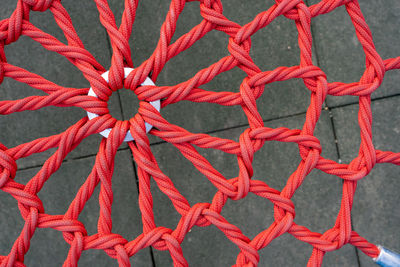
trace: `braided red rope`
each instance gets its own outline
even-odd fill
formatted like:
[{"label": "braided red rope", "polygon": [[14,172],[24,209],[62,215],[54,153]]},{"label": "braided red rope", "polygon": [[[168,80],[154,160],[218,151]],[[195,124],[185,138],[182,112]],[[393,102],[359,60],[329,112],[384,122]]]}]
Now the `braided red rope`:
[{"label": "braided red rope", "polygon": [[[6,76],[46,92],[46,96],[33,96],[13,101],[0,101],[0,113],[4,115],[25,110],[35,110],[47,106],[76,106],[101,116],[91,120],[84,118],[60,134],[42,138],[11,148],[0,145],[0,188],[16,198],[25,225],[8,255],[0,257],[0,266],[24,266],[23,262],[36,228],[52,228],[61,231],[70,248],[64,266],[76,266],[83,249],[102,249],[111,257],[116,258],[120,266],[130,266],[129,258],[148,246],[161,250],[169,250],[175,266],[187,266],[180,244],[193,226],[215,225],[240,249],[236,266],[256,266],[259,261],[258,251],[275,239],[286,232],[314,247],[308,266],[320,266],[325,252],[338,249],[349,242],[372,258],[379,254],[377,247],[358,235],[351,227],[351,211],[357,182],[368,174],[376,163],[392,163],[400,166],[400,153],[375,150],[372,140],[371,126],[372,122],[371,95],[381,84],[386,71],[400,68],[400,57],[383,60],[376,51],[371,34],[356,0],[323,0],[309,8],[300,0],[276,0],[276,4],[259,14],[250,22],[243,26],[227,19],[223,14],[223,7],[219,0],[200,0],[200,12],[204,20],[172,44],[171,40],[175,31],[177,20],[185,5],[185,0],[172,0],[169,11],[161,28],[159,41],[154,53],[124,80],[124,67],[133,67],[128,40],[131,34],[138,2],[134,0],[126,0],[121,24],[118,28],[106,0],[95,0],[100,16],[100,20],[109,35],[113,52],[108,84],[100,75],[106,71],[84,47],[73,26],[69,16],[59,0],[18,0],[17,6],[10,18],[0,21],[0,84]],[[366,56],[366,69],[359,82],[349,83],[328,83],[324,72],[312,63],[312,37],[310,29],[311,18],[329,12],[342,5],[346,7]],[[319,140],[313,135],[325,99],[328,94],[337,96],[348,95],[359,96],[359,124],[361,131],[361,143],[358,156],[349,164],[341,164],[322,157]],[[249,126],[241,135],[239,142],[203,134],[194,134],[168,122],[147,102],[162,99],[162,107],[180,101],[206,102],[229,106],[240,105],[248,118]],[[64,158],[86,137],[108,128],[112,128],[110,135],[102,139],[93,169],[64,215],[51,215],[46,213],[43,204],[37,195],[45,183],[60,166]],[[143,224],[143,233],[131,241],[112,232],[111,208],[113,193],[111,186],[115,155],[129,129],[136,141],[128,143],[138,167],[139,187],[139,203]],[[334,226],[323,234],[317,233],[295,223],[295,209],[291,198],[307,175],[315,168],[344,179],[341,207]],[[8,64],[4,52],[4,46],[17,41],[22,34],[40,43],[45,48],[63,55],[82,72],[99,98],[88,96],[88,88],[79,89],[62,87],[24,69]],[[211,203],[198,203],[191,206],[166,175],[161,172],[151,151],[145,128],[145,121],[154,126],[150,133],[174,145],[218,190]],[[266,128],[256,106],[256,99],[261,96],[266,84],[300,77],[312,94],[303,129]],[[154,82],[168,60],[187,49],[213,29],[224,32],[229,36],[228,50],[230,54],[208,67],[199,71],[195,76],[183,83],[171,86],[139,86],[150,74]],[[297,66],[279,67],[271,71],[261,71],[249,55],[252,35],[282,15],[295,22],[297,28],[301,63]],[[286,185],[281,192],[270,187],[264,182],[253,179],[252,156],[267,141],[294,142],[298,144],[301,161],[296,171],[289,177]],[[274,222],[252,239],[245,236],[238,227],[231,224],[220,214],[228,198],[235,200],[243,199],[250,192],[269,200],[274,204]],[[150,182],[152,176],[161,191],[166,194],[182,217],[174,230],[155,225]],[[114,91],[124,87],[134,91],[141,101],[138,113],[128,121],[118,121],[109,115],[106,101]],[[211,148],[237,155],[239,171],[236,178],[227,179],[194,149],[194,145],[203,148]],[[58,148],[41,169],[26,185],[13,181],[17,170],[16,160],[54,147]],[[237,66],[247,74],[238,92],[212,92],[199,88],[219,74]],[[69,44],[63,43],[29,23],[29,12],[49,10],[64,33]],[[100,182],[98,233],[88,236],[84,226],[78,219],[86,203]]]}]

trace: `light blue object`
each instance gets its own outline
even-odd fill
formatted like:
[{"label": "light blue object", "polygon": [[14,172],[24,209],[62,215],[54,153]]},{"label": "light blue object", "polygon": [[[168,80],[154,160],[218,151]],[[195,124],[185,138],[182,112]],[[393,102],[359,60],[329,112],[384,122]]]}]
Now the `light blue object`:
[{"label": "light blue object", "polygon": [[378,257],[374,258],[375,263],[383,267],[400,267],[400,254],[394,252],[383,247],[379,245],[378,246],[380,253]]}]

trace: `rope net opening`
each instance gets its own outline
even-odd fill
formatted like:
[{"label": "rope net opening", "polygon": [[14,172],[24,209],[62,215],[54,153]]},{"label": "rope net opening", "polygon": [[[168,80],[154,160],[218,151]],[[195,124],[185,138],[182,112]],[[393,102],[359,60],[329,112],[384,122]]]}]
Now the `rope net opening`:
[{"label": "rope net opening", "polygon": [[[64,266],[76,266],[83,251],[91,249],[103,250],[121,266],[130,266],[129,258],[148,246],[161,250],[168,250],[175,266],[188,266],[180,245],[189,231],[196,226],[216,226],[240,251],[236,259],[236,266],[256,266],[259,262],[259,251],[283,234],[289,234],[313,247],[308,266],[320,266],[325,253],[339,249],[346,244],[351,244],[373,258],[378,257],[379,249],[351,229],[351,211],[357,182],[368,174],[378,162],[400,165],[400,153],[375,149],[372,139],[371,93],[378,89],[386,71],[400,68],[400,57],[383,59],[376,50],[370,30],[356,0],[323,0],[309,7],[302,0],[276,0],[275,4],[259,13],[246,25],[240,25],[224,17],[222,2],[218,0],[200,0],[201,22],[184,35],[172,41],[179,16],[188,2],[181,0],[172,0],[164,22],[160,30],[160,38],[155,50],[147,60],[134,67],[129,44],[138,4],[136,0],[126,0],[121,23],[119,27],[106,0],[95,0],[101,23],[107,31],[112,50],[111,66],[109,70],[108,83],[100,76],[106,71],[85,48],[60,0],[18,0],[14,11],[10,17],[0,21],[0,84],[6,76],[44,92],[44,96],[31,96],[17,100],[0,100],[0,110],[2,115],[29,110],[35,110],[50,106],[64,107],[68,106],[79,107],[98,116],[90,120],[86,116],[59,134],[41,138],[10,148],[0,144],[0,188],[18,201],[18,207],[25,224],[8,255],[0,256],[0,266],[22,266],[36,228],[51,228],[60,232],[70,247]],[[346,9],[365,54],[365,70],[360,80],[352,83],[328,82],[324,71],[313,64],[311,21],[313,17],[328,13],[342,6]],[[348,164],[342,164],[321,156],[322,146],[313,133],[327,95],[339,96],[350,95],[359,97],[358,123],[360,128],[361,142],[358,155]],[[167,121],[149,102],[160,100],[162,107],[182,101],[203,102],[226,106],[240,106],[248,119],[248,127],[241,133],[239,142],[202,133],[192,133]],[[108,138],[102,138],[93,168],[64,214],[48,214],[38,194],[44,185],[59,168],[64,158],[88,136],[102,132],[110,128]],[[339,211],[334,226],[323,233],[312,232],[305,226],[296,224],[294,204],[291,199],[306,177],[314,168],[343,179],[343,192]],[[139,182],[139,205],[143,227],[141,234],[131,241],[113,232],[111,215],[113,198],[112,181],[115,154],[129,130],[135,140],[127,142],[136,163]],[[47,49],[64,56],[81,71],[90,85],[86,88],[69,88],[58,85],[38,75],[8,63],[4,50],[5,46],[17,41],[22,34],[29,37]],[[301,78],[311,94],[303,129],[275,128],[266,127],[255,103],[270,83]],[[148,134],[156,136],[175,146],[218,190],[211,201],[190,206],[188,201],[176,188],[171,179],[160,170],[150,147]],[[228,39],[227,55],[206,68],[200,70],[191,78],[181,83],[169,86],[141,85],[149,76],[156,84],[157,77],[167,62],[211,31],[222,31]],[[282,15],[294,23],[298,32],[298,42],[300,50],[300,63],[294,66],[282,66],[272,70],[261,70],[250,57],[252,35],[266,26]],[[288,178],[285,186],[280,192],[253,176],[253,154],[269,141],[292,142],[297,144],[301,160],[296,170]],[[274,206],[273,223],[251,239],[220,214],[226,202],[245,198],[251,192],[272,202]],[[132,90],[141,100],[138,113],[127,121],[118,121],[109,114],[107,101],[112,92],[123,87]],[[150,183],[152,179],[169,199],[181,217],[175,228],[171,229],[155,224]],[[223,177],[194,147],[219,150],[236,156],[239,170],[237,177]],[[16,182],[14,178],[18,169],[16,160],[51,149],[58,148],[46,161],[40,171],[25,184]],[[237,92],[214,92],[200,88],[219,74],[239,67],[246,75]],[[41,11],[50,10],[68,42],[63,43],[33,25],[29,20],[30,12]],[[88,235],[84,225],[78,218],[97,185],[100,187],[99,202],[100,208],[96,234]],[[124,67],[134,68],[125,79]],[[154,128],[146,134],[146,122]],[[97,97],[88,95],[90,86]]]}]

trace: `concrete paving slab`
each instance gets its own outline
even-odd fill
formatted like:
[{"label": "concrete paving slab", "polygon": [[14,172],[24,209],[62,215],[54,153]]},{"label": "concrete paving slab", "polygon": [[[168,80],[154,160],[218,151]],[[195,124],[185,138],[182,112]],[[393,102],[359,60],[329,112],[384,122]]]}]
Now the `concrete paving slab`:
[{"label": "concrete paving slab", "polygon": [[[353,212],[354,229],[372,242],[400,251],[399,235],[396,227],[400,219],[397,204],[400,199],[393,190],[396,186],[399,172],[397,166],[379,165],[358,185]],[[360,78],[364,65],[364,55],[346,11],[342,6],[330,14],[313,19],[313,36],[320,67],[327,73],[329,81],[353,82]],[[321,233],[332,226],[339,209],[341,193],[341,180],[313,170],[293,198],[297,213],[295,221]],[[48,108],[38,111],[24,112],[0,117],[0,142],[10,147],[41,137],[59,133],[87,114],[79,108]],[[68,156],[63,166],[50,180],[39,195],[45,202],[46,211],[63,212],[88,173],[94,161],[93,155],[97,152],[100,136],[95,135],[88,138]],[[52,81],[66,86],[89,87],[88,83],[77,69],[61,56],[46,50],[26,37],[22,37],[18,42],[6,47],[6,54],[9,62],[39,74]],[[301,128],[305,116],[286,117],[304,112],[309,104],[309,93],[300,79],[267,85],[264,94],[257,102],[261,114],[268,127],[283,126]],[[261,70],[270,70],[282,65],[289,66],[298,64],[297,32],[292,21],[282,17],[253,36],[251,55]],[[226,107],[210,104],[182,102],[163,108],[162,114],[169,121],[194,132],[209,132],[245,125],[247,121],[240,107]],[[187,80],[200,70],[227,55],[228,38],[224,33],[213,31],[167,64],[156,81],[156,85],[171,85]],[[118,154],[114,181],[115,188],[114,231],[132,239],[142,231],[133,171],[128,150]],[[172,145],[163,143],[151,147],[161,167],[191,204],[210,201],[216,190]],[[192,266],[222,266],[234,264],[238,250],[215,226],[205,228],[194,227],[182,244],[185,257]],[[256,154],[254,162],[255,179],[266,181],[270,186],[281,190],[300,160],[296,144],[268,143]],[[168,10],[169,1],[140,1],[135,25],[130,43],[135,67],[150,56],[157,44],[160,28]],[[63,5],[69,12],[76,28],[86,47],[105,68],[109,68],[110,56],[106,34],[98,19],[98,13],[92,1],[77,2],[72,0],[62,0]],[[359,3],[371,29],[378,52],[385,58],[399,56],[394,44],[399,43],[398,27],[400,4],[393,0],[384,5],[369,0]],[[221,214],[240,228],[251,239],[272,222],[273,205],[254,195],[249,195],[246,199],[239,201],[228,201]],[[67,255],[68,247],[60,234],[52,230],[37,229],[26,262],[27,266],[60,266]],[[373,102],[374,122],[374,139],[377,149],[400,151],[397,139],[397,117],[386,114],[397,114],[400,96]],[[305,266],[312,248],[289,235],[284,235],[260,252],[262,266]],[[350,106],[332,109],[340,154],[343,161],[349,161],[358,150],[357,106]],[[10,230],[0,232],[0,254],[7,254],[23,225],[15,200],[0,190],[0,228]],[[224,15],[243,25],[259,13],[272,5],[274,1],[250,1],[224,0]],[[156,224],[175,229],[179,217],[167,198],[152,184]],[[135,96],[121,90],[110,99],[110,111],[115,117],[129,119],[136,111]],[[223,174],[229,178],[237,175],[237,162],[235,157],[212,150],[199,149],[201,153]],[[208,90],[237,92],[244,75],[242,71],[235,69],[218,76],[203,88]],[[322,156],[338,160],[328,111],[324,111],[317,132],[323,147]],[[201,21],[198,2],[188,2],[180,18],[173,41]],[[340,250],[329,253],[324,258],[324,266],[358,266],[355,249],[349,245]],[[7,78],[0,86],[0,99],[18,99],[40,92]],[[22,180],[33,175],[54,150],[18,161],[19,170],[16,180]],[[65,42],[62,33],[54,21],[50,12],[31,12],[31,23]],[[372,95],[375,99],[398,94],[399,75],[397,71],[387,72],[383,85]],[[116,265],[102,251],[83,252],[81,266],[105,266]],[[95,233],[99,202],[93,198],[80,218],[87,224],[89,233]],[[327,101],[331,108],[358,102],[356,97],[329,97]],[[140,266],[151,266],[149,249],[139,253],[131,263]],[[172,262],[167,252],[154,251],[156,266],[170,266]],[[216,131],[213,135],[237,140],[244,127],[223,131]],[[3,0],[7,4],[0,8],[0,20],[10,16],[16,4],[14,0]],[[119,24],[123,8],[123,1],[109,1]],[[359,252],[361,266],[375,266],[368,257]],[[152,144],[161,140],[151,137]],[[38,259],[46,261],[43,265]]]},{"label": "concrete paving slab", "polygon": [[[46,107],[40,110],[22,112],[0,117],[0,123],[2,127],[0,134],[0,141],[8,147],[12,147],[38,138],[60,133],[82,118],[88,115],[83,109],[77,108]],[[28,37],[22,36],[16,43],[6,46],[5,51],[9,63],[40,75],[49,80],[63,86],[81,88],[90,87],[89,83],[78,69],[62,56],[44,49],[41,45]],[[77,3],[73,1],[63,1],[63,5],[70,15],[75,27],[85,46],[104,67],[108,68],[111,56],[110,56],[106,34],[98,19],[98,12],[93,1],[85,1]],[[0,85],[0,100],[15,100],[34,95],[45,95],[40,91],[8,78]],[[49,33],[65,43],[65,38],[49,10],[45,12],[31,12],[30,22],[45,32]],[[101,137],[97,134],[88,138],[70,154],[69,158],[75,158],[95,154]],[[19,168],[37,166],[43,163],[53,151],[34,156],[30,159],[18,161]],[[110,113],[117,117],[122,117],[118,97],[112,97],[109,103]],[[2,6],[0,13],[0,19],[10,16],[17,2],[7,0],[6,5]],[[82,10],[86,11],[82,17]]]},{"label": "concrete paving slab", "polygon": [[[299,64],[299,50],[297,42],[297,33],[295,25],[292,21],[282,17],[257,33],[252,38],[252,44],[251,55],[258,66],[264,71],[274,69],[281,65],[290,66]],[[156,81],[156,85],[173,85],[185,81],[196,74],[200,70],[207,67],[227,55],[228,36],[223,32],[212,31],[188,49],[168,62]],[[246,124],[247,120],[240,107],[227,107],[206,103],[193,103],[184,101],[162,108],[162,115],[171,122],[195,132],[206,132]],[[165,18],[169,3],[162,1],[144,1],[139,3],[131,42],[134,64],[139,65],[150,56],[157,44],[160,28]],[[264,119],[273,119],[306,111],[310,94],[300,79],[266,85],[265,92],[258,101],[260,112]],[[260,12],[266,10],[274,3],[273,1],[261,2],[223,1],[225,16],[243,25],[248,22]],[[245,75],[243,71],[236,68],[218,76],[212,81],[201,88],[213,91],[224,91],[239,92],[239,87]],[[178,21],[177,28],[173,40],[175,40],[201,21],[199,2],[187,3]],[[136,105],[132,105],[132,100],[125,97],[121,99],[124,114],[134,114],[137,109]],[[111,1],[110,6],[119,22],[123,9],[123,2]]]},{"label": "concrete paving slab", "polygon": [[[344,5],[331,13],[319,16],[312,20],[313,35],[320,66],[326,73],[329,82],[337,81],[344,82],[358,82],[363,73],[365,68],[365,55],[355,33],[354,27]],[[400,42],[400,36],[398,33],[398,27],[400,20],[398,14],[400,10],[400,2],[393,0],[385,1],[385,5],[376,1],[368,0],[366,1],[360,1],[361,10],[370,28],[377,51],[383,59],[398,57],[398,48],[397,44]],[[379,98],[395,94],[398,94],[400,78],[397,70],[386,73],[385,79],[381,87],[372,94],[372,98]],[[328,106],[332,107],[340,105],[358,102],[358,98],[354,96],[347,96],[341,97],[329,96],[327,100]],[[310,5],[320,1],[313,0],[309,0]]]},{"label": "concrete paving slab", "polygon": [[[296,222],[305,225],[314,231],[325,231],[333,226],[337,214],[339,210],[341,194],[341,181],[336,177],[330,176],[315,170],[306,179],[304,183],[298,190],[293,199],[297,211]],[[216,191],[215,187],[202,175],[170,144],[160,144],[152,146],[152,150],[161,168],[171,179],[180,192],[186,197],[191,205],[200,202],[210,202]],[[234,264],[239,250],[215,226],[206,228],[194,227],[182,244],[183,252],[191,266],[217,266]],[[300,160],[296,145],[276,142],[267,142],[262,149],[255,154],[254,167],[254,179],[260,179],[279,190],[283,188],[289,175],[295,170]],[[240,227],[245,235],[251,238],[270,225],[273,221],[273,205],[257,196],[251,194],[241,201],[230,201],[229,199],[221,214],[230,222]],[[260,251],[260,266],[305,266],[312,251],[311,246],[303,243],[288,235],[285,235],[272,242],[271,246]],[[174,209],[165,195],[153,185],[155,220],[157,225],[175,228],[180,217]],[[218,151],[199,149],[200,153],[208,159],[216,169],[228,178],[235,177],[238,171],[236,157]],[[336,159],[336,151],[331,124],[328,112],[323,112],[322,118],[318,124],[316,134],[320,138],[325,157]],[[357,260],[354,247],[346,246],[339,251],[327,254],[324,261],[326,266],[353,266],[357,265]],[[282,126],[294,128],[301,128],[305,116],[295,116],[279,120],[269,121],[265,126],[272,127]],[[169,266],[171,262],[168,253],[154,250],[156,266]],[[237,140],[244,128],[239,128],[215,133],[215,136]]]},{"label": "concrete paving slab", "polygon": [[[387,164],[378,164],[367,177],[358,182],[357,191],[354,200],[354,207],[352,212],[354,229],[361,235],[371,242],[382,245],[395,251],[400,251],[400,233],[398,227],[400,219],[400,209],[398,205],[400,198],[397,189],[400,185],[399,178],[400,170],[398,166]],[[372,102],[373,119],[373,139],[376,149],[400,152],[400,144],[398,141],[400,117],[388,114],[397,114],[400,110],[399,103],[400,97],[389,98]],[[356,123],[357,119],[358,105],[349,106],[332,110],[334,117],[335,125],[340,153],[343,161],[348,162],[356,156],[358,152],[358,145],[360,141],[359,129]],[[361,266],[376,266],[368,257],[359,251]]]},{"label": "concrete paving slab", "polygon": [[[115,171],[113,177],[113,183],[114,199],[112,215],[113,223],[113,232],[121,235],[130,241],[138,236],[142,231],[141,217],[138,205],[137,187],[130,153],[126,150],[118,152],[115,161]],[[47,214],[64,214],[81,186],[88,176],[95,161],[95,156],[64,163],[58,171],[52,175],[38,195],[42,199]],[[69,246],[64,240],[60,232],[50,229],[37,229],[31,241],[31,247],[26,256],[25,262],[26,266],[61,266],[67,255]],[[23,221],[20,216],[16,201],[9,195],[1,191],[0,196],[1,217],[0,225],[3,230],[0,234],[0,253],[7,255],[13,243],[23,226]],[[98,185],[79,218],[80,221],[84,223],[89,235],[97,233],[97,222],[99,214],[99,205],[98,201],[99,189]],[[78,266],[113,266],[117,264],[115,260],[108,257],[105,252],[98,250],[83,251]],[[146,248],[130,259],[133,266],[151,266],[150,250]],[[38,172],[40,168],[33,168],[17,173],[16,181],[25,183]]]}]

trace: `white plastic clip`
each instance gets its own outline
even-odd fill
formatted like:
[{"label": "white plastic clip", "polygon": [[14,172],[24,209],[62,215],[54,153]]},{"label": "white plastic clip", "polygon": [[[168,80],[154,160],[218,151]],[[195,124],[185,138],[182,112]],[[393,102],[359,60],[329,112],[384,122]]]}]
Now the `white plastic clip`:
[{"label": "white plastic clip", "polygon": [[[158,111],[160,111],[160,100],[156,100],[157,101],[148,102]],[[111,131],[111,128],[108,128],[99,133],[107,139]],[[129,130],[124,139],[125,142],[133,141],[134,139],[131,134]],[[152,80],[148,77],[147,77],[145,81],[141,84],[142,86],[147,85],[155,85]],[[124,67],[124,73],[125,79],[130,73],[130,72],[134,70],[133,68]],[[99,116],[98,114],[87,112],[87,113],[89,120],[91,120]],[[109,70],[101,75],[105,80],[108,84],[109,81],[108,76]],[[153,126],[149,124],[146,121],[145,125],[146,129],[146,133],[150,131]],[[88,95],[91,96],[98,97],[93,90],[91,86]]]}]

